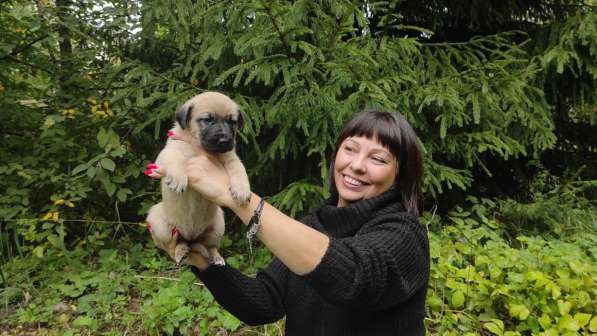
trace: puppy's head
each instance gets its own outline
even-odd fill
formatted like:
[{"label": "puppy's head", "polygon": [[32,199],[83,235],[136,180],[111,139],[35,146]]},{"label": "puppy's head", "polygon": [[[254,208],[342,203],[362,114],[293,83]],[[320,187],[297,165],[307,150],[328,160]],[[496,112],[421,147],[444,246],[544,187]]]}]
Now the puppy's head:
[{"label": "puppy's head", "polygon": [[183,131],[195,138],[199,140],[201,144],[207,151],[215,153],[223,153],[234,149],[235,145],[235,135],[242,122],[240,110],[237,104],[226,95],[216,92],[205,92],[193,97],[183,104],[176,113],[176,121]]}]

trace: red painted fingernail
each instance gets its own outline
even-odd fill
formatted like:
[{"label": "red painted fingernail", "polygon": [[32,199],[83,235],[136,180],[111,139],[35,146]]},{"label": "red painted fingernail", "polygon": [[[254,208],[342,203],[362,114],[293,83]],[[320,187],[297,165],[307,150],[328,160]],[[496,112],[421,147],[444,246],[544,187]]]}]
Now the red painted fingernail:
[{"label": "red painted fingernail", "polygon": [[147,166],[148,169],[153,169],[158,168],[158,165],[154,163],[149,163]]},{"label": "red painted fingernail", "polygon": [[173,237],[177,235],[178,233],[178,232],[177,228],[172,228],[171,233],[171,234]]},{"label": "red painted fingernail", "polygon": [[175,135],[174,131],[170,130],[169,130],[167,134],[168,137],[173,137]]},{"label": "red painted fingernail", "polygon": [[144,171],[144,174],[149,177],[153,177],[152,175],[154,174],[154,170],[152,169],[148,169]]},{"label": "red painted fingernail", "polygon": [[148,221],[146,224],[147,229],[150,231],[152,230],[152,226]]}]

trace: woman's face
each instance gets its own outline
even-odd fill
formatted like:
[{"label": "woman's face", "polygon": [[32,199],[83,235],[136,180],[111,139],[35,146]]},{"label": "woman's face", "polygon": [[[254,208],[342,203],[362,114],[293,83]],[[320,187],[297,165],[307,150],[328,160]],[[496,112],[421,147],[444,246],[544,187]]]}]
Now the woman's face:
[{"label": "woman's face", "polygon": [[379,195],[388,190],[392,187],[397,176],[398,161],[389,151],[375,139],[370,139],[366,137],[356,136],[346,138],[341,144],[336,155],[334,166],[334,182],[339,195],[338,207],[341,207],[356,201],[373,197]]}]

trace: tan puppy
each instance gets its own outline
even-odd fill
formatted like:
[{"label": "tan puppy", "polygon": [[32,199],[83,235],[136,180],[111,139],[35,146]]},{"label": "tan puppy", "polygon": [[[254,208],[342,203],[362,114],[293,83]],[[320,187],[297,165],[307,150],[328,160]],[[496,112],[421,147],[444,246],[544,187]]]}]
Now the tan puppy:
[{"label": "tan puppy", "polygon": [[186,171],[187,160],[198,153],[199,146],[219,159],[226,169],[230,178],[232,198],[240,204],[246,204],[250,197],[250,185],[245,169],[235,152],[235,135],[242,121],[238,105],[227,96],[216,92],[206,92],[195,96],[183,104],[176,113],[176,122],[171,131],[188,141],[168,139],[165,147],[159,154],[155,163],[165,174],[161,181],[162,201],[151,208],[146,219],[155,243],[163,248],[176,244],[174,259],[178,264],[188,253],[190,248],[198,251],[213,264],[224,264],[224,260],[217,250],[225,229],[223,210],[218,206],[208,201],[191,188],[187,188],[188,181]]}]

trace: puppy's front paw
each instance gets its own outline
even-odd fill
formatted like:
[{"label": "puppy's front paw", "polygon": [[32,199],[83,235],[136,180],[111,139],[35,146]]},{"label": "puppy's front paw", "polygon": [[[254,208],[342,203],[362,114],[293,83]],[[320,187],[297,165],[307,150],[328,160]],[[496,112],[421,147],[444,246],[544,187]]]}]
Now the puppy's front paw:
[{"label": "puppy's front paw", "polygon": [[248,204],[249,201],[251,196],[251,192],[249,188],[240,188],[232,186],[230,188],[230,192],[233,199],[236,203],[240,205],[244,205]]},{"label": "puppy's front paw", "polygon": [[182,193],[186,190],[188,183],[188,179],[186,173],[183,171],[173,171],[172,173],[168,172],[164,180],[165,184],[172,190],[178,193]]}]

